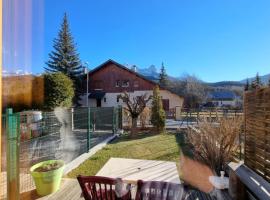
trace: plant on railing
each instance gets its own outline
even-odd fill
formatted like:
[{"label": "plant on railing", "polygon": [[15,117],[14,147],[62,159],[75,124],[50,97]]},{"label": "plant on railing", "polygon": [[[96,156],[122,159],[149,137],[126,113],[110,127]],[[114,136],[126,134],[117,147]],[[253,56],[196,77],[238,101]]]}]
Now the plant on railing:
[{"label": "plant on railing", "polygon": [[193,151],[194,159],[200,161],[208,166],[219,175],[220,171],[224,170],[224,168],[228,162],[230,162],[240,146],[238,143],[239,135],[241,133],[243,121],[242,117],[235,117],[230,119],[226,118],[222,118],[218,123],[212,123],[205,120],[201,120],[198,125],[198,129],[190,129],[187,138],[192,147]]}]

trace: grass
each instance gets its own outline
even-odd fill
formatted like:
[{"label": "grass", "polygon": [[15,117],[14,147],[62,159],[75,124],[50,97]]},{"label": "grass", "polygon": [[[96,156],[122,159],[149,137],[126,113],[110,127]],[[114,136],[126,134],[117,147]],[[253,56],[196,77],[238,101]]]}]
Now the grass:
[{"label": "grass", "polygon": [[184,138],[182,133],[169,133],[165,134],[155,135],[148,133],[140,133],[131,139],[127,135],[123,135],[113,141],[105,147],[68,174],[67,176],[70,178],[75,178],[79,175],[95,175],[111,157],[130,158],[135,159],[158,160],[173,161],[179,164],[180,149],[179,147],[184,145]]}]

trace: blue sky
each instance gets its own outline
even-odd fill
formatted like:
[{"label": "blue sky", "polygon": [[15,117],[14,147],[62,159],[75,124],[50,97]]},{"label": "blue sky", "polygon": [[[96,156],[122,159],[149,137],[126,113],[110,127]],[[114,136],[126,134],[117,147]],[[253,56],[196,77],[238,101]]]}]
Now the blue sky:
[{"label": "blue sky", "polygon": [[122,63],[135,64],[140,67],[147,67],[153,64],[159,68],[164,61],[168,75],[179,77],[185,73],[194,74],[203,80],[210,82],[226,80],[239,80],[253,76],[258,72],[262,75],[270,73],[270,1],[232,0],[214,0],[210,1],[194,0],[65,0],[45,0],[42,5],[42,0],[37,3],[32,0],[32,44],[31,68],[18,60],[19,66],[35,73],[42,72],[49,53],[52,49],[52,41],[57,35],[64,12],[68,13],[72,32],[82,61],[88,61],[91,69],[110,58]]}]

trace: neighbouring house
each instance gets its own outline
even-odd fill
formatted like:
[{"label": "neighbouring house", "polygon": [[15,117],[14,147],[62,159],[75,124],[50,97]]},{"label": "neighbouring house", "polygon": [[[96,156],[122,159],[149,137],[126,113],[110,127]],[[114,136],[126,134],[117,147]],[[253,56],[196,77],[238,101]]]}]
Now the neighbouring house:
[{"label": "neighbouring house", "polygon": [[[130,94],[131,98],[135,97],[140,96],[145,93],[152,95],[153,93],[153,88],[158,84],[150,80],[138,73],[134,69],[130,69],[112,60],[109,60],[89,72],[89,80],[88,84],[89,88],[89,94],[82,96],[82,101],[80,102],[83,106],[87,106],[87,98],[89,98],[89,106],[94,107],[108,107],[124,105],[121,99],[119,99],[119,95],[126,91]],[[160,87],[160,94],[162,98],[163,106],[165,111],[169,111],[179,106],[181,110],[184,98],[170,91]],[[151,105],[151,102],[147,104]]]},{"label": "neighbouring house", "polygon": [[233,91],[225,90],[218,90],[209,93],[208,96],[207,104],[212,105],[216,107],[240,107],[242,104],[241,98],[234,93]]}]

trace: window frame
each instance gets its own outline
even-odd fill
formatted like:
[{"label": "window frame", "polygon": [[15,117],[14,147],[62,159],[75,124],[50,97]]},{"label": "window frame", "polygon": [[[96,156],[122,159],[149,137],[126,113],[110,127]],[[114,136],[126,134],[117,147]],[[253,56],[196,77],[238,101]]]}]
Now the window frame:
[{"label": "window frame", "polygon": [[[122,83],[122,87],[125,87],[126,88],[130,86],[130,81],[128,80],[123,80]],[[128,84],[125,84],[126,83]]]},{"label": "window frame", "polygon": [[116,80],[115,85],[115,87],[121,87],[121,81],[120,80]]}]

